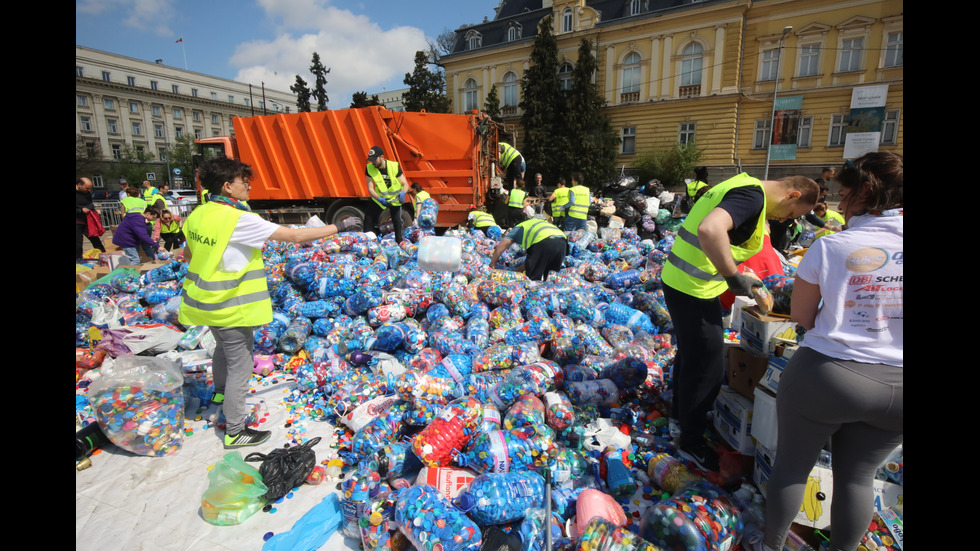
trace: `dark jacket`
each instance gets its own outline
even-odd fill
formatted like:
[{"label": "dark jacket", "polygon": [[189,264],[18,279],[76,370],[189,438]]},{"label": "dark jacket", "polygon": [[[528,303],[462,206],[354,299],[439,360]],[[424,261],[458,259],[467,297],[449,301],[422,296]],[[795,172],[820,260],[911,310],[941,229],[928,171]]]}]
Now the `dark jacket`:
[{"label": "dark jacket", "polygon": [[159,245],[149,237],[147,230],[147,221],[143,214],[134,212],[126,215],[113,233],[112,243],[121,248],[128,248],[137,247],[140,242],[150,245],[154,250],[159,248]]},{"label": "dark jacket", "polygon": [[95,210],[95,206],[90,192],[84,192],[76,189],[76,224],[87,224],[87,214],[82,211],[82,208],[87,208],[91,210]]}]

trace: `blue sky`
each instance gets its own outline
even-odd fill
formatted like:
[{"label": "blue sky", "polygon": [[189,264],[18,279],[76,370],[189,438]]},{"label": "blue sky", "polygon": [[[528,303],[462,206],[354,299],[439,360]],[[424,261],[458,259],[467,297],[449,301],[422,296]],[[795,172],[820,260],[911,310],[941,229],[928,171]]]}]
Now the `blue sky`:
[{"label": "blue sky", "polygon": [[76,0],[76,44],[147,61],[164,60],[162,64],[257,85],[264,81],[266,87],[288,92],[297,74],[312,84],[309,68],[313,50],[318,52],[324,65],[331,69],[327,86],[330,109],[348,108],[353,91],[377,92],[403,88],[404,73],[413,71],[415,51],[425,49],[442,31],[491,19],[498,0],[374,0],[370,2],[327,0]]}]

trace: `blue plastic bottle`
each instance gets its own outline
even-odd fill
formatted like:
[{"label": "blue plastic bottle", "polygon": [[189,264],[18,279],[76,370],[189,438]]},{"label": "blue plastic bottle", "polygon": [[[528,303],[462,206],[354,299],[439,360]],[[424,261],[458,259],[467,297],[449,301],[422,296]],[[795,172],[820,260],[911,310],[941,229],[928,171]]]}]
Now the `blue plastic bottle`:
[{"label": "blue plastic bottle", "polygon": [[607,450],[601,455],[606,468],[606,482],[610,494],[617,499],[621,499],[631,496],[636,490],[636,482],[629,468],[626,467],[622,458],[623,451],[613,448]]},{"label": "blue plastic bottle", "polygon": [[503,524],[522,519],[529,508],[542,508],[545,490],[544,478],[535,471],[515,471],[504,473],[488,473],[477,476],[469,484],[468,488],[453,500],[454,505],[464,512],[480,526]]}]

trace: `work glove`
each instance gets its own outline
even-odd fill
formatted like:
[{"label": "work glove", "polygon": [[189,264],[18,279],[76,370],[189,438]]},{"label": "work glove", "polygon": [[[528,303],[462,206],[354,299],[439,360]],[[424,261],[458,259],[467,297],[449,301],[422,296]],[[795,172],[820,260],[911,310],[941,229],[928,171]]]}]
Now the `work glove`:
[{"label": "work glove", "polygon": [[753,278],[741,273],[737,273],[733,275],[724,278],[730,289],[736,296],[741,296],[754,297],[752,289],[756,287],[765,287],[761,280]]},{"label": "work glove", "polygon": [[361,220],[356,217],[353,216],[345,218],[336,224],[339,232],[343,232],[348,231],[354,228],[360,228],[362,224]]},{"label": "work glove", "polygon": [[399,195],[399,201],[404,204],[406,201],[406,193],[405,191],[401,191]]},{"label": "work glove", "polygon": [[384,207],[389,207],[390,205],[387,199],[383,197],[378,197],[378,202]]}]

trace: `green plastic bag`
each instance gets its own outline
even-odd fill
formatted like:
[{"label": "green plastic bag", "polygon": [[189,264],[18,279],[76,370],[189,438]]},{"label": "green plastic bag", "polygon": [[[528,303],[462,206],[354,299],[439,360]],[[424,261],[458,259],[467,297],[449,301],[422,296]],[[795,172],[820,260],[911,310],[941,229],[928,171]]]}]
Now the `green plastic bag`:
[{"label": "green plastic bag", "polygon": [[265,501],[262,497],[268,490],[258,470],[246,463],[238,451],[227,453],[212,469],[208,475],[210,482],[209,486],[202,496],[202,515],[205,520],[214,525],[225,526],[240,524],[264,506]]}]

